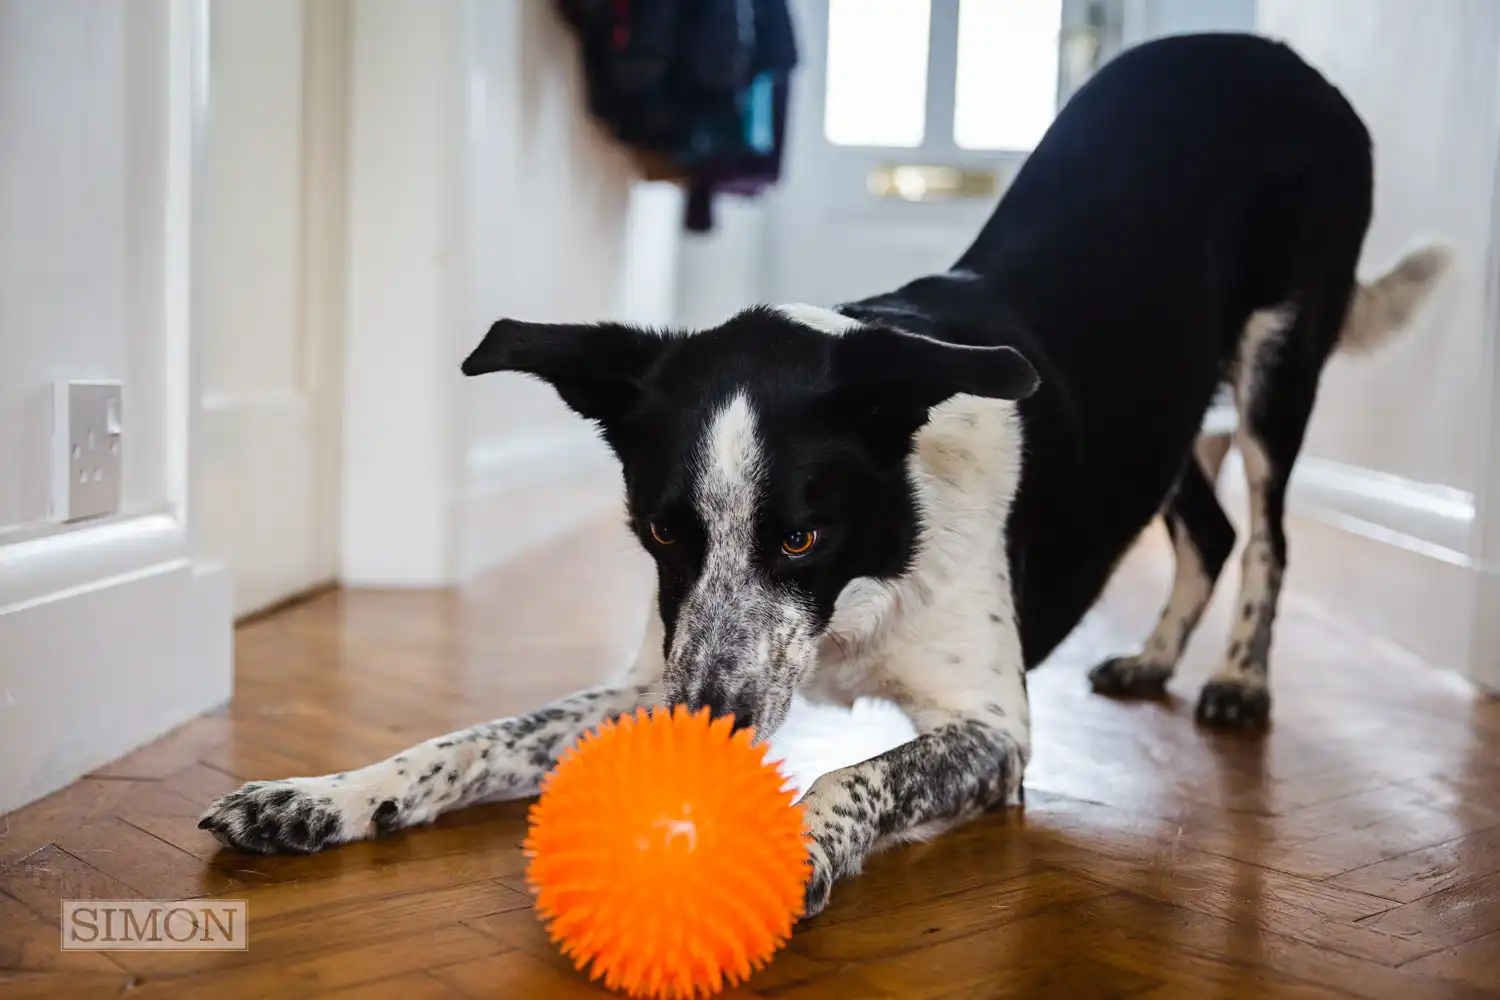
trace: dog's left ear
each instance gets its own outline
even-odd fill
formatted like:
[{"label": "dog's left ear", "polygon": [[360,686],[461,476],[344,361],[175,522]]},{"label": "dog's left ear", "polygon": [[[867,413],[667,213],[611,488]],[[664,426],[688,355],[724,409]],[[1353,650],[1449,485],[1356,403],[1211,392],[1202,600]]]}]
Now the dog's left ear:
[{"label": "dog's left ear", "polygon": [[876,392],[925,408],[935,406],[958,394],[998,399],[1021,400],[1031,395],[1040,383],[1036,371],[1022,354],[1008,346],[974,346],[951,343],[882,327],[864,327],[840,336],[834,346],[834,375],[840,388]]},{"label": "dog's left ear", "polygon": [[586,418],[605,424],[628,413],[639,399],[642,380],[665,348],[663,336],[620,323],[582,324],[541,324],[502,319],[494,325],[460,367],[467,376],[507,371],[527,373],[548,381],[567,405]]},{"label": "dog's left ear", "polygon": [[912,435],[927,422],[930,409],[959,394],[1018,401],[1031,395],[1040,383],[1036,371],[1023,355],[1010,347],[960,345],[882,327],[866,327],[840,335],[833,349],[833,369],[837,388],[832,400],[844,418],[856,421],[882,453],[893,460],[905,457]]}]

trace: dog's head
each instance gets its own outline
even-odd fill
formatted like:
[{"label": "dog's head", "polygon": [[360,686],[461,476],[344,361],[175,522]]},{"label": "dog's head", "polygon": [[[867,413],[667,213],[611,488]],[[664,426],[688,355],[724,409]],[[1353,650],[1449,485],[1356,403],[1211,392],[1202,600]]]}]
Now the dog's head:
[{"label": "dog's head", "polygon": [[500,320],[463,364],[465,375],[515,370],[547,380],[574,411],[596,423],[623,466],[630,526],[658,565],[660,614],[665,627],[667,700],[734,716],[736,723],[769,735],[781,723],[796,690],[809,673],[840,593],[856,577],[894,578],[907,568],[916,539],[918,513],[906,466],[913,438],[933,407],[958,394],[1019,400],[1035,389],[1036,375],[1030,364],[1012,349],[957,346],[883,327],[860,324],[825,310],[792,307],[747,309],[719,327],[690,334],[658,333],[618,324],[546,325]]}]

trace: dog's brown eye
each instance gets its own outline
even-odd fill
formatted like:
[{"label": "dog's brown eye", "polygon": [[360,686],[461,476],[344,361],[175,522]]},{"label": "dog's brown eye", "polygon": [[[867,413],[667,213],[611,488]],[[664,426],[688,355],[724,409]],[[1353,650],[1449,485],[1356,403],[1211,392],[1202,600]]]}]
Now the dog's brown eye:
[{"label": "dog's brown eye", "polygon": [[668,546],[675,543],[675,538],[664,528],[652,522],[649,526],[650,533],[656,542],[664,546]]},{"label": "dog's brown eye", "polygon": [[805,555],[813,548],[816,543],[818,535],[815,530],[801,530],[790,532],[783,537],[781,544],[782,552],[789,557],[795,558]]}]

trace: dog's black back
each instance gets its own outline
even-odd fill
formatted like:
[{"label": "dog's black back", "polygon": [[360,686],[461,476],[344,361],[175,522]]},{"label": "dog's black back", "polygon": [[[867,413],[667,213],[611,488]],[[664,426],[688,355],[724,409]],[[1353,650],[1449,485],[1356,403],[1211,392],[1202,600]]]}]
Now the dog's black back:
[{"label": "dog's black back", "polygon": [[[1020,404],[1027,453],[1008,538],[1027,665],[1036,665],[1065,637],[1095,600],[1120,557],[1167,501],[1188,461],[1208,406],[1235,366],[1249,318],[1258,310],[1289,307],[1298,314],[1279,352],[1279,376],[1255,404],[1289,464],[1300,443],[1318,373],[1335,344],[1356,283],[1355,269],[1370,216],[1373,178],[1369,132],[1340,93],[1287,47],[1253,35],[1197,35],[1148,42],[1115,58],[1073,96],[1010,186],[987,225],[950,273],[921,279],[893,293],[842,306],[839,311],[949,340],[1012,344],[1031,360],[1043,379],[1040,391]],[[1283,407],[1274,396],[1284,392],[1296,397]]]}]

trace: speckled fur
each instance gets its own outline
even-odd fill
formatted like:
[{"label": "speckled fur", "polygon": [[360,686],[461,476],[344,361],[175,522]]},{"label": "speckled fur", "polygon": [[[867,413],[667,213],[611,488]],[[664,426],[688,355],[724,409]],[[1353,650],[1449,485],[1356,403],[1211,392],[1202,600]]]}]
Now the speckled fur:
[{"label": "speckled fur", "polygon": [[[848,705],[864,694],[884,697],[898,703],[914,722],[918,738],[878,757],[819,777],[804,796],[814,869],[807,893],[807,915],[822,911],[834,880],[857,873],[870,853],[903,840],[924,839],[990,808],[1017,801],[1030,748],[1029,712],[1005,540],[1005,523],[1020,469],[1021,431],[1012,402],[958,395],[936,408],[917,434],[906,471],[924,516],[910,572],[892,580],[855,579],[841,594],[831,620],[815,642],[810,624],[787,630],[809,655],[753,658],[746,663],[783,664],[782,672],[758,677],[758,691],[779,706],[799,690],[811,700]],[[714,643],[745,635],[716,631],[715,621],[738,622],[740,605],[715,598],[735,593],[734,522],[734,484],[747,488],[734,469],[754,468],[754,455],[741,451],[702,499],[724,515],[718,529],[727,544],[705,586],[701,609],[679,616],[678,635],[668,641],[654,594],[646,632],[637,661],[618,682],[574,695],[527,715],[499,720],[427,741],[386,760],[345,774],[252,783],[210,805],[200,824],[228,846],[256,852],[312,851],[432,821],[440,813],[478,802],[531,795],[560,752],[586,730],[604,720],[644,705],[690,700],[695,665]],[[753,426],[753,415],[739,412],[709,438],[724,456],[732,424]],[[762,711],[761,738],[771,736],[785,711]]]},{"label": "speckled fur", "polygon": [[524,797],[535,793],[541,778],[550,770],[559,754],[586,730],[604,720],[655,702],[654,688],[642,687],[605,687],[578,693],[529,714],[486,723],[421,743],[393,757],[357,770],[333,775],[250,783],[212,804],[198,824],[228,846],[258,853],[309,852],[428,822],[447,811],[480,802]]},{"label": "speckled fur", "polygon": [[731,706],[737,719],[755,719],[758,728],[771,733],[783,722],[796,689],[815,662],[818,625],[812,608],[792,589],[780,587],[756,566],[756,510],[763,501],[765,456],[757,431],[757,416],[745,395],[735,395],[710,419],[701,443],[693,502],[705,527],[707,542],[704,565],[687,599],[680,605],[668,655],[663,687],[668,701],[673,704]]},{"label": "speckled fur", "polygon": [[560,753],[586,731],[605,720],[660,703],[662,629],[659,617],[653,611],[639,654],[631,667],[611,683],[572,695],[528,714],[492,721],[423,742],[387,759],[353,771],[323,776],[252,782],[210,804],[198,823],[226,846],[255,853],[313,852],[432,821],[444,812],[481,802],[532,796]]},{"label": "speckled fur", "polygon": [[925,513],[917,558],[910,574],[891,583],[857,580],[842,594],[807,695],[847,704],[864,695],[888,698],[902,707],[916,726],[918,738],[874,759],[818,777],[806,797],[815,871],[808,895],[807,912],[819,913],[835,880],[857,873],[870,853],[897,842],[927,839],[986,810],[1020,801],[1023,773],[1031,751],[1030,715],[1004,536],[1006,520],[1017,485],[1023,442],[1013,403],[958,396],[937,408],[919,436],[908,468]]}]

